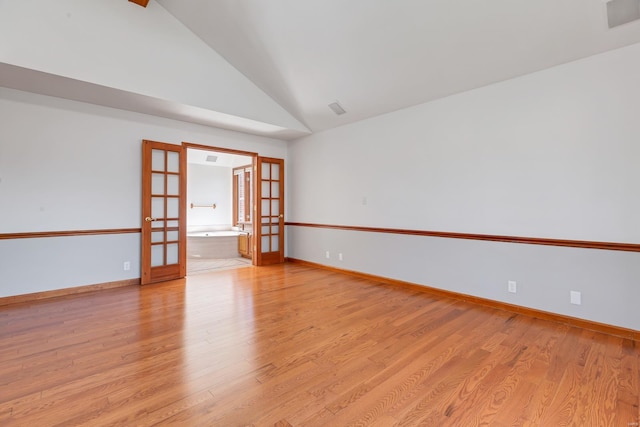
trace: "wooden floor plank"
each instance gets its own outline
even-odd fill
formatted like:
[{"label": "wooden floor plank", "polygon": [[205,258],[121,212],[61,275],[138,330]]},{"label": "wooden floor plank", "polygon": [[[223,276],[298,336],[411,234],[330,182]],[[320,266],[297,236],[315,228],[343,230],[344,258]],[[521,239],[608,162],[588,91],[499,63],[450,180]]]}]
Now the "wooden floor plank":
[{"label": "wooden floor plank", "polygon": [[307,426],[348,425],[458,426],[463,425],[525,426],[568,425],[629,426],[640,421],[640,349],[637,342],[405,288],[298,264],[199,273],[186,279],[141,287],[131,286],[0,307],[0,425],[5,426],[71,425],[232,425]]}]

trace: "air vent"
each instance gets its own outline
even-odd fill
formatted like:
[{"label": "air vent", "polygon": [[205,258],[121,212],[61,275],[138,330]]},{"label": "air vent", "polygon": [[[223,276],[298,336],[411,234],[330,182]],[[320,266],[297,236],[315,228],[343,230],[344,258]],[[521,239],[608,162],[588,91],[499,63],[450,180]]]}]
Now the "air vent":
[{"label": "air vent", "polygon": [[206,160],[207,162],[211,162],[213,163],[217,162],[218,156],[212,155],[207,155]]},{"label": "air vent", "polygon": [[640,19],[640,0],[612,0],[607,3],[607,9],[608,27],[613,28]]},{"label": "air vent", "polygon": [[342,106],[336,101],[328,105],[331,110],[337,115],[341,115],[346,113],[346,112]]}]

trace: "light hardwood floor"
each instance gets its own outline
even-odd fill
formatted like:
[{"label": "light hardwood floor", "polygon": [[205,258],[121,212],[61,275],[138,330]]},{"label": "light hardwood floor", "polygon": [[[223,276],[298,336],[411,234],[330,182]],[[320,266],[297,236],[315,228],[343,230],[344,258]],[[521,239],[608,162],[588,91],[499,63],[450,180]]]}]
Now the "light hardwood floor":
[{"label": "light hardwood floor", "polygon": [[289,264],[278,266],[236,269],[197,275],[184,280],[142,287],[127,287],[0,308],[0,426],[107,425],[144,426],[158,425],[201,426],[481,426],[632,426],[639,421],[639,350],[637,342],[511,313],[301,265]]}]

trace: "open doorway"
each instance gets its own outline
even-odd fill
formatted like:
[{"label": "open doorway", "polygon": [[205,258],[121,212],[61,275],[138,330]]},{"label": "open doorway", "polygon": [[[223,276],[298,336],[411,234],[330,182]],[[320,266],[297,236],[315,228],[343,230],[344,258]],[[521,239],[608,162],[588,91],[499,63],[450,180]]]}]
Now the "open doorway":
[{"label": "open doorway", "polygon": [[245,155],[211,149],[187,147],[187,193],[186,214],[187,232],[187,276],[215,270],[252,266],[253,253],[252,249],[253,229],[252,207],[254,194],[252,173],[254,157],[250,155]]}]

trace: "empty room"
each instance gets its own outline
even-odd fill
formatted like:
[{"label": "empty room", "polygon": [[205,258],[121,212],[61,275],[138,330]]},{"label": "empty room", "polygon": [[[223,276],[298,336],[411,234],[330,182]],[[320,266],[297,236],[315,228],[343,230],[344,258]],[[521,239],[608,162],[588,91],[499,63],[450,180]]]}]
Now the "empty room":
[{"label": "empty room", "polygon": [[439,1],[147,0],[0,0],[0,424],[4,426],[352,426],[640,426],[640,138],[640,0]]}]

